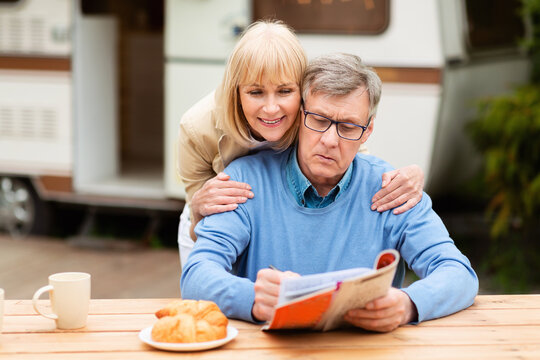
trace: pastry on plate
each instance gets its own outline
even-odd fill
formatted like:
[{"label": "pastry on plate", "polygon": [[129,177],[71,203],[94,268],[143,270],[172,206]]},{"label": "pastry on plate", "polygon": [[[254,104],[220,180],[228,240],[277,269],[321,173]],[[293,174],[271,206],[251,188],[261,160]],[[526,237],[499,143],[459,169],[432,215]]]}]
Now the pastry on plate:
[{"label": "pastry on plate", "polygon": [[156,315],[159,319],[153,326],[151,334],[153,340],[158,342],[181,343],[201,342],[210,341],[221,339],[226,337],[227,331],[228,320],[216,304],[210,301],[182,300],[178,300],[172,302],[162,309],[157,311]]}]

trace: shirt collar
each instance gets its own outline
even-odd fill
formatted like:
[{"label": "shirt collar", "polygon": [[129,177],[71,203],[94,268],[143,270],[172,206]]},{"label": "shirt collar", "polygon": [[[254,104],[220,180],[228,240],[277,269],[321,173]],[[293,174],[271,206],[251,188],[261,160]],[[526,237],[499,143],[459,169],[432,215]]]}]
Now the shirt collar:
[{"label": "shirt collar", "polygon": [[298,204],[301,206],[311,208],[319,208],[327,206],[334,202],[339,196],[345,192],[349,185],[352,177],[352,173],[354,162],[350,165],[340,181],[338,183],[325,197],[321,197],[311,183],[302,172],[299,166],[297,158],[297,146],[291,150],[286,166],[286,175],[289,188]]}]

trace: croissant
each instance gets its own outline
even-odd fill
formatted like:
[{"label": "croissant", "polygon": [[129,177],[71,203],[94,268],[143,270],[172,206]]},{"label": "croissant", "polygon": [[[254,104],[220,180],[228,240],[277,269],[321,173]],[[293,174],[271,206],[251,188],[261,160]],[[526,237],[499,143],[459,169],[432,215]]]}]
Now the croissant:
[{"label": "croissant", "polygon": [[157,311],[156,315],[159,319],[154,325],[152,329],[152,340],[160,342],[165,342],[184,343],[210,341],[220,339],[225,337],[227,333],[228,320],[216,304],[210,301],[182,300],[178,300],[169,304],[165,307]]}]

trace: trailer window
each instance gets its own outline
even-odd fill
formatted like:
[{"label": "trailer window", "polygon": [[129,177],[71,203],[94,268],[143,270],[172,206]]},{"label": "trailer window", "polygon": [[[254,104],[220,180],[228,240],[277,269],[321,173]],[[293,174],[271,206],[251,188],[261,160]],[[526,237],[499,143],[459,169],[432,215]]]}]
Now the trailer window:
[{"label": "trailer window", "polygon": [[275,18],[281,20],[293,28],[299,33],[369,34],[380,34],[387,28],[389,20],[389,0],[253,0],[253,19],[260,19]]},{"label": "trailer window", "polygon": [[467,17],[469,33],[468,39],[471,50],[488,50],[497,48],[512,47],[516,47],[519,39],[524,37],[524,24],[519,12],[521,4],[521,0],[466,0]]}]

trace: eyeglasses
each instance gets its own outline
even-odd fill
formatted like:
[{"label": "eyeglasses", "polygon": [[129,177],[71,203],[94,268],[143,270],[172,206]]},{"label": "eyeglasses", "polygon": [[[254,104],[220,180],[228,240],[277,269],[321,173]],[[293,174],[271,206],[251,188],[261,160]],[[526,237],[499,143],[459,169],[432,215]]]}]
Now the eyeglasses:
[{"label": "eyeglasses", "polygon": [[336,130],[339,137],[348,140],[356,141],[360,139],[365,131],[369,126],[372,116],[369,117],[368,122],[366,126],[359,125],[347,122],[336,121],[321,115],[304,110],[303,111],[305,116],[304,121],[305,126],[311,130],[323,133],[327,131],[333,124],[336,124]]}]

